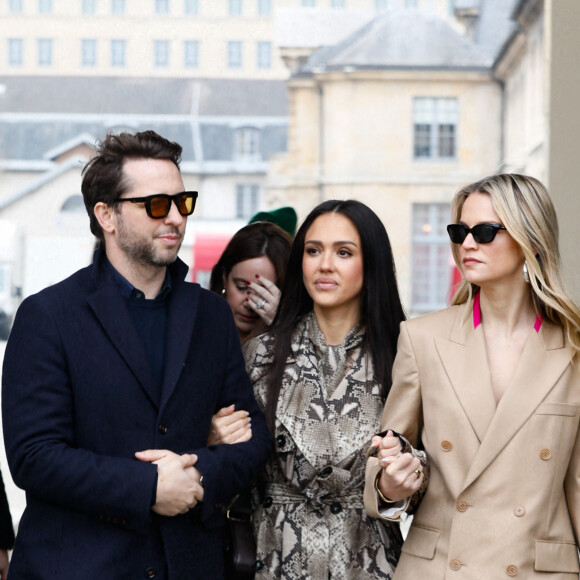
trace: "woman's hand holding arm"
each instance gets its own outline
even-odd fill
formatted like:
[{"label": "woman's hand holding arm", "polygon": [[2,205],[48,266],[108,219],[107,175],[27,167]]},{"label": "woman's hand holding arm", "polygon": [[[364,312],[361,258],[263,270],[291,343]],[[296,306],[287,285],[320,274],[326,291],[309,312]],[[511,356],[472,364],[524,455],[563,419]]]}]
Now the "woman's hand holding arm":
[{"label": "woman's hand holding arm", "polygon": [[423,469],[420,459],[409,453],[403,453],[399,437],[394,434],[390,429],[384,437],[374,436],[370,446],[377,449],[376,455],[379,461],[379,466],[382,468],[377,476],[377,489],[382,497],[391,502],[399,501],[409,497],[419,490],[423,481]]},{"label": "woman's hand holding arm", "polygon": [[251,419],[247,411],[243,410],[235,411],[235,406],[231,405],[221,409],[213,416],[207,444],[208,446],[220,444],[233,444],[248,441],[252,438]]}]

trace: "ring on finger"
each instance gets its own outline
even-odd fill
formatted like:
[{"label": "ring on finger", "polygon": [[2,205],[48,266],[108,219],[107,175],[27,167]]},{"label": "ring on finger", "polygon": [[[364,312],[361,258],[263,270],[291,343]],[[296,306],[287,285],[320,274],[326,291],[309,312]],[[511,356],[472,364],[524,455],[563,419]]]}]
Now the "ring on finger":
[{"label": "ring on finger", "polygon": [[419,468],[414,471],[415,475],[416,473],[417,479],[420,478],[422,472]]},{"label": "ring on finger", "polygon": [[262,309],[264,306],[266,302],[264,299],[260,299],[256,304],[256,308],[258,309]]}]

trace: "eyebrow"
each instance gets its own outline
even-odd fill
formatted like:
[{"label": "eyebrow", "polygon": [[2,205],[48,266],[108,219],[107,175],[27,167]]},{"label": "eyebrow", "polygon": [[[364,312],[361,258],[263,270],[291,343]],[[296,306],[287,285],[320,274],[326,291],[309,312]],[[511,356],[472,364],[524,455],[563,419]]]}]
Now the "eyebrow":
[{"label": "eyebrow", "polygon": [[[339,241],[332,242],[331,246],[332,245],[334,246],[351,245],[357,247],[359,246],[354,242],[349,240],[345,240],[343,241],[339,240]],[[305,240],[305,244],[323,245],[323,242],[319,240]]]},{"label": "eyebrow", "polygon": [[[491,220],[488,220],[484,221],[478,222],[471,227],[474,227],[478,225],[494,225],[492,224],[505,225],[498,221]],[[460,220],[458,223],[463,226],[468,227],[466,222]]]}]

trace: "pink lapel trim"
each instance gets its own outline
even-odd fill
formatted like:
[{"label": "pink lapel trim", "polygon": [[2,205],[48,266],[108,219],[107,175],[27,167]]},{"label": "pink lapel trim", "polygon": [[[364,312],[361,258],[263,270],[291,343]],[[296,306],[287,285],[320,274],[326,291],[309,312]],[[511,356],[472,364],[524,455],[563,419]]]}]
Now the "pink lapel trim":
[{"label": "pink lapel trim", "polygon": [[[481,323],[480,297],[479,292],[474,296],[473,307],[473,321],[474,329],[478,327]],[[540,330],[542,323],[542,319],[540,315],[537,315],[534,325],[534,330],[538,333]]]}]

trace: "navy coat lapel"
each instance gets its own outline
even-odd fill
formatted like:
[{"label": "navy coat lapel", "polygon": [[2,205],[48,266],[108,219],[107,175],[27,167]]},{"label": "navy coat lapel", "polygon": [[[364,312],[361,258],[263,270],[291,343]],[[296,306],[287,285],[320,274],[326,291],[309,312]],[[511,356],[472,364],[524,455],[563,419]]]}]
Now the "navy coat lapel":
[{"label": "navy coat lapel", "polygon": [[[153,376],[142,342],[132,321],[123,298],[111,273],[106,270],[102,264],[96,264],[97,290],[86,299],[104,329],[110,340],[147,394],[153,404],[157,407],[156,392]],[[108,364],[104,360],[102,364]]]},{"label": "navy coat lapel", "polygon": [[177,384],[189,353],[199,302],[199,297],[201,290],[200,286],[196,284],[186,284],[183,280],[187,271],[186,265],[180,261],[172,267],[172,288],[169,297],[165,353],[164,376],[160,406],[161,410],[169,399]]}]

